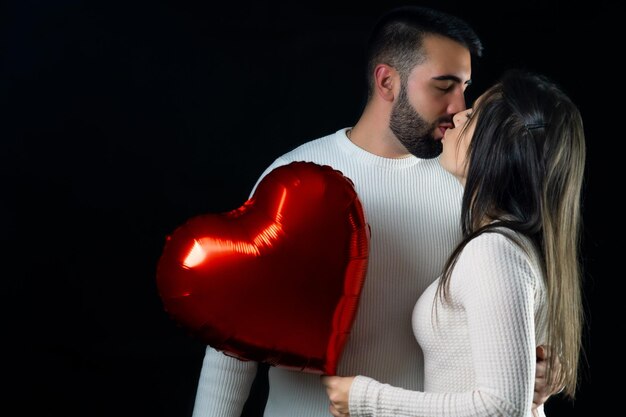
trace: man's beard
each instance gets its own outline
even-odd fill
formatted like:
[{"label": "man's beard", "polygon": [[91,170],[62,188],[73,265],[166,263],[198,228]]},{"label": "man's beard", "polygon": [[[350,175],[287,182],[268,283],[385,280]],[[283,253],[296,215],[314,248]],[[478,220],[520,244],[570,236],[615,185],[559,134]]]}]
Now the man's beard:
[{"label": "man's beard", "polygon": [[410,153],[419,158],[428,159],[434,158],[441,154],[442,150],[442,145],[440,140],[436,140],[433,135],[434,130],[440,121],[430,124],[420,116],[410,103],[407,96],[405,86],[402,86],[399,97],[392,110],[390,121],[390,129],[402,144]]}]

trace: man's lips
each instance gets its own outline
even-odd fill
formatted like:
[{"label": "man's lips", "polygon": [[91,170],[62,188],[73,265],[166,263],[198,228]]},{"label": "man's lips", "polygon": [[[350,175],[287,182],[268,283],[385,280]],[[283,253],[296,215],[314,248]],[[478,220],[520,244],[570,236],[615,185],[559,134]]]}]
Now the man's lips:
[{"label": "man's lips", "polygon": [[438,127],[439,132],[441,132],[441,137],[435,139],[443,139],[444,136],[447,129],[453,127],[452,124],[451,124],[445,123],[447,124],[440,124]]}]

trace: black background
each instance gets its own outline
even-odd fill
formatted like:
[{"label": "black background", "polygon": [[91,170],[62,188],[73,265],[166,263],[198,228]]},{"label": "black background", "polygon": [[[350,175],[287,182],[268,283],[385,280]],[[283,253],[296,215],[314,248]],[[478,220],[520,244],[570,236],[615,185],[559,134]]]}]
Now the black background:
[{"label": "black background", "polygon": [[[187,1],[24,1],[3,3],[0,15],[2,30],[2,136],[0,152],[3,286],[9,391],[7,398],[20,407],[19,415],[143,416],[190,416],[205,346],[181,331],[164,312],[155,284],[155,269],[167,234],[191,216],[232,210],[244,202],[259,175],[274,158],[297,145],[354,124],[362,109],[364,85],[362,51],[368,31],[377,16],[390,7],[411,2],[386,2],[382,4],[230,2],[219,5]],[[589,326],[583,343],[588,356],[577,401],[573,404],[556,397],[546,405],[551,416],[583,416],[592,405],[591,377],[599,365],[590,348],[599,314],[593,301],[598,298],[606,229],[601,226],[606,155],[599,157],[602,140],[607,137],[606,114],[619,118],[618,109],[605,106],[604,93],[614,85],[611,39],[606,25],[613,12],[598,2],[575,7],[564,1],[527,1],[522,4],[437,1],[424,3],[466,18],[484,40],[485,56],[474,68],[474,84],[467,93],[470,102],[507,67],[521,67],[545,73],[560,83],[582,110],[587,137],[588,160],[584,210],[585,307]],[[259,416],[265,388],[260,378],[244,415]]]}]

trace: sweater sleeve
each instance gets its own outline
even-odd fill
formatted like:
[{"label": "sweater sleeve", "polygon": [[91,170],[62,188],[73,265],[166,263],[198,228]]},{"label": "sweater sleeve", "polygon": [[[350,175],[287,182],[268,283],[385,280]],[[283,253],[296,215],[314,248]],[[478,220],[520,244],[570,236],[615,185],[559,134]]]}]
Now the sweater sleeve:
[{"label": "sweater sleeve", "polygon": [[224,355],[211,347],[207,347],[199,379],[193,412],[193,417],[240,417],[243,407],[247,399],[256,374],[257,363],[252,361],[244,361]]},{"label": "sweater sleeve", "polygon": [[[531,415],[536,364],[534,307],[536,286],[538,277],[531,266],[525,253],[507,238],[499,234],[489,233],[474,239],[466,246],[457,263],[450,281],[451,302],[458,304],[465,313],[472,355],[472,364],[475,375],[475,389],[464,392],[431,393],[411,391],[390,386],[362,376],[356,378],[351,388],[349,402],[351,416],[430,416],[462,417],[491,416],[526,417]],[[445,315],[445,308],[438,310]]]}]

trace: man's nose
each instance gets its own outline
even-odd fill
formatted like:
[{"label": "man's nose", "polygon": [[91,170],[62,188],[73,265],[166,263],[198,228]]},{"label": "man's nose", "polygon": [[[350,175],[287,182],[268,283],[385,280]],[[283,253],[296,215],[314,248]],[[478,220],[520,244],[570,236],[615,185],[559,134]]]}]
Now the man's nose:
[{"label": "man's nose", "polygon": [[466,109],[466,106],[464,93],[461,89],[457,89],[451,97],[447,110],[448,114],[452,114],[453,115],[462,111]]}]

